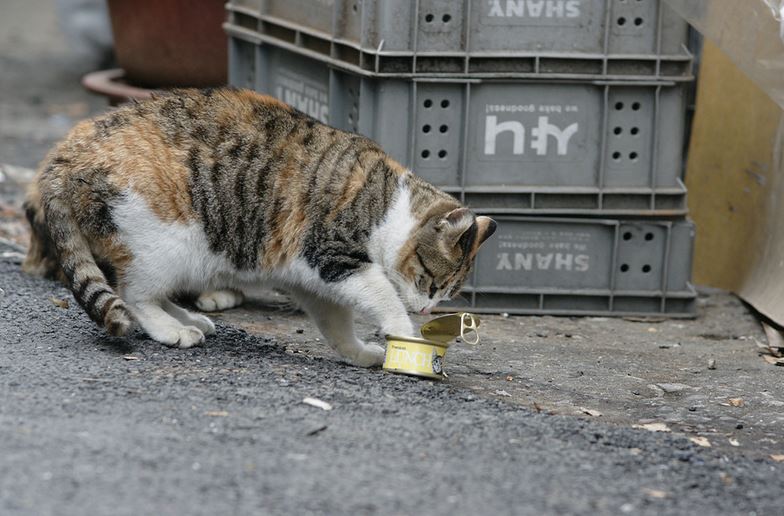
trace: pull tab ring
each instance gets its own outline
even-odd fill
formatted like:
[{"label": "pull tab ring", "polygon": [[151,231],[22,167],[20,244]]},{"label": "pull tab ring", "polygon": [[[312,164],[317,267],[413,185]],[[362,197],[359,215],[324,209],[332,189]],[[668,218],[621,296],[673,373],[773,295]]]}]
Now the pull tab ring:
[{"label": "pull tab ring", "polygon": [[[461,324],[460,335],[462,340],[467,343],[473,345],[479,343],[479,335],[477,329],[477,324],[471,313],[463,313],[461,316]],[[471,339],[467,338],[467,335],[472,335]]]}]

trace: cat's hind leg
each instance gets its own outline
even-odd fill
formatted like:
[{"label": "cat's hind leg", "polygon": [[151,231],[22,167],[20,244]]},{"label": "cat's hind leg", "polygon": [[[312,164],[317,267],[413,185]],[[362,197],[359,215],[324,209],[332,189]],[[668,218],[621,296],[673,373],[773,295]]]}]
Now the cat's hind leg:
[{"label": "cat's hind leg", "polygon": [[167,299],[160,304],[164,311],[176,319],[185,326],[194,326],[200,330],[205,335],[209,335],[215,333],[215,327],[213,322],[207,317],[201,314],[191,312],[179,306]]},{"label": "cat's hind leg", "polygon": [[343,357],[355,365],[362,367],[369,367],[381,365],[385,357],[385,352],[383,348],[375,344],[368,344],[363,342],[355,335],[353,313],[351,309],[303,291],[293,291],[292,295],[303,310],[310,316],[330,345],[334,349]]},{"label": "cat's hind leg", "polygon": [[207,312],[218,311],[233,308],[241,304],[244,300],[244,296],[241,291],[225,289],[205,292],[200,294],[195,303],[198,309]]},{"label": "cat's hind leg", "polygon": [[204,334],[199,328],[190,325],[186,326],[164,310],[160,304],[149,302],[128,303],[128,307],[135,319],[146,333],[154,340],[173,347],[188,348],[202,344],[204,340]]}]

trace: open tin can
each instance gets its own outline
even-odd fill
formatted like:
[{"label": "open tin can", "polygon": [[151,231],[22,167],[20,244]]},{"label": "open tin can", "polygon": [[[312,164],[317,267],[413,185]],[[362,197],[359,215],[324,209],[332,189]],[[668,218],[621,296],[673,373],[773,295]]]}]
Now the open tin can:
[{"label": "open tin can", "polygon": [[444,361],[447,350],[455,338],[459,337],[465,342],[476,345],[479,341],[478,327],[480,323],[480,319],[473,314],[462,312],[438,317],[427,322],[421,326],[420,331],[422,338],[393,336],[386,336],[386,352],[383,369],[392,372],[437,379],[443,379],[446,375],[444,371]]}]

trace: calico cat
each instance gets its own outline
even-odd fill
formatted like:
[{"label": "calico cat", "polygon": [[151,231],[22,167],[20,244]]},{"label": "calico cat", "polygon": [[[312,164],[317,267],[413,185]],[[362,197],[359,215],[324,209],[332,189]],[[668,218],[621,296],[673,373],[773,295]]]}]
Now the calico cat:
[{"label": "calico cat", "polygon": [[370,318],[383,333],[410,337],[414,332],[407,311],[427,313],[439,302],[458,293],[480,245],[493,233],[496,224],[488,217],[476,216],[450,196],[420,179],[386,155],[376,143],[364,137],[334,129],[270,97],[244,90],[213,89],[209,90],[175,90],[78,124],[45,159],[28,196],[27,212],[34,234],[24,270],[62,278],[89,316],[114,336],[125,335],[136,322],[155,341],[184,348],[199,344],[216,328],[206,316],[188,311],[170,301],[176,293],[220,290],[202,295],[198,303],[203,309],[222,309],[240,301],[238,291],[264,283],[286,290],[310,316],[333,348],[346,359],[359,366],[374,366],[384,361],[383,347],[362,342],[355,334],[352,321],[355,309]]}]

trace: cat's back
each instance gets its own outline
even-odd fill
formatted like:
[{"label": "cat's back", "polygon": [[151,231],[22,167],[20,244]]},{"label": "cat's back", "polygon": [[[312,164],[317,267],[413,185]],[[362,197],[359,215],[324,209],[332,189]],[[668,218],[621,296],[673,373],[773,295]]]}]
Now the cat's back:
[{"label": "cat's back", "polygon": [[149,99],[130,103],[76,125],[50,155],[49,162],[52,157],[87,158],[78,154],[100,150],[101,155],[94,158],[130,157],[141,152],[147,157],[174,151],[186,151],[194,146],[217,148],[228,139],[243,134],[249,137],[265,132],[277,132],[294,124],[300,114],[276,99],[247,90],[222,89],[181,89],[155,95]]},{"label": "cat's back", "polygon": [[319,125],[276,99],[247,90],[221,88],[200,90],[191,89],[177,90],[157,95],[150,99],[127,104],[104,114],[77,124],[49,154],[40,167],[38,185],[44,194],[49,191],[76,199],[83,196],[87,188],[103,193],[107,198],[122,192],[134,191],[143,197],[164,220],[185,220],[193,217],[189,195],[191,177],[197,165],[225,170],[228,163],[234,168],[241,167],[260,155],[268,155],[271,148],[287,147],[286,138],[294,126],[311,125],[316,132]]}]

